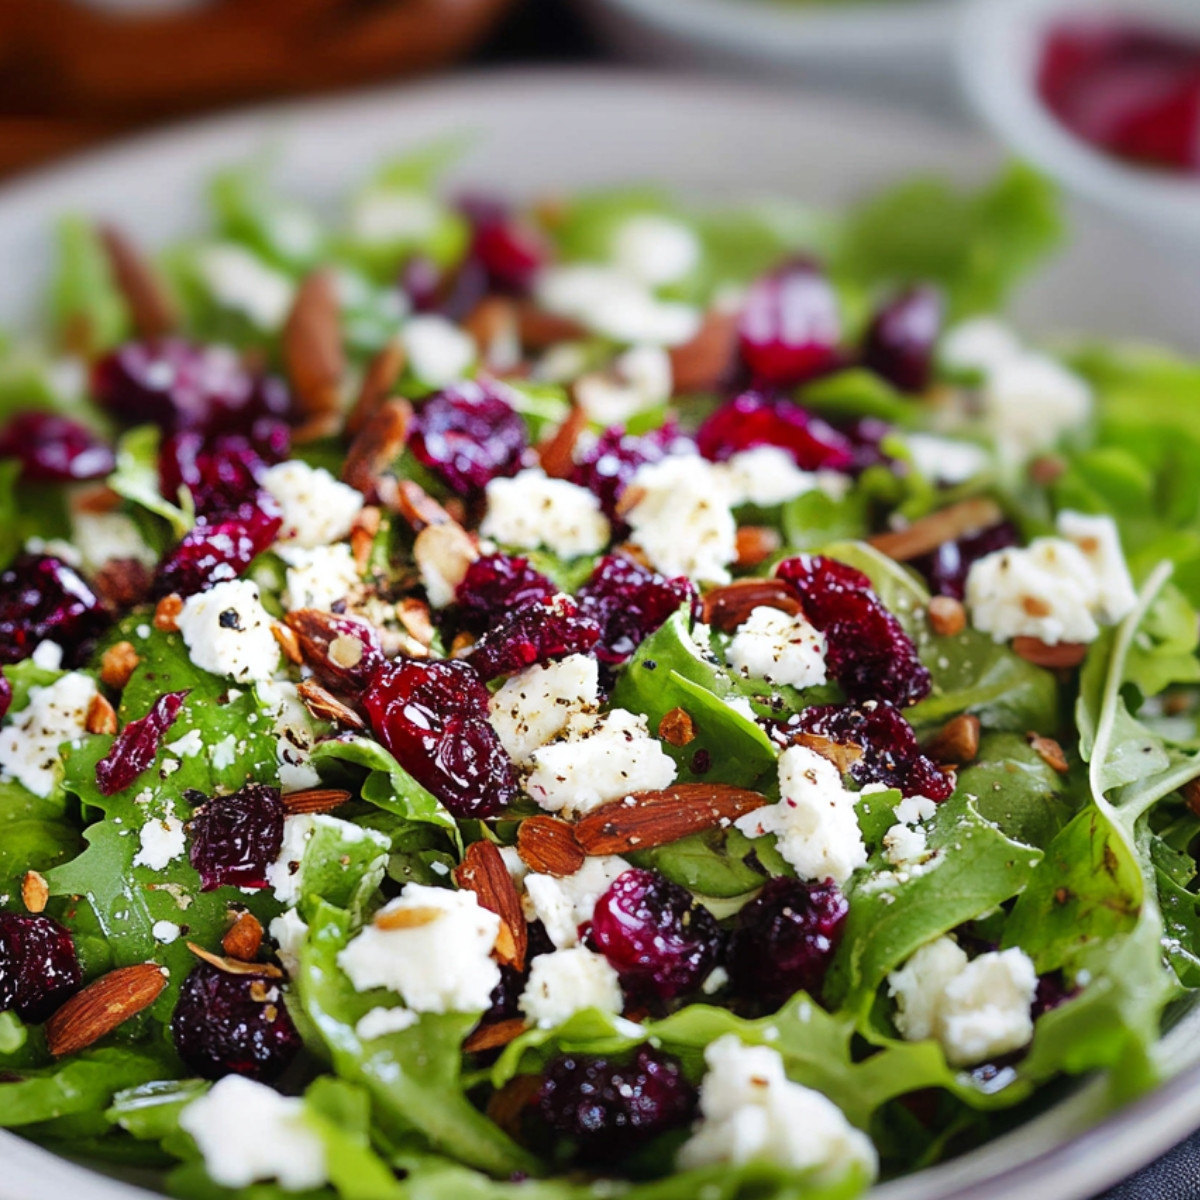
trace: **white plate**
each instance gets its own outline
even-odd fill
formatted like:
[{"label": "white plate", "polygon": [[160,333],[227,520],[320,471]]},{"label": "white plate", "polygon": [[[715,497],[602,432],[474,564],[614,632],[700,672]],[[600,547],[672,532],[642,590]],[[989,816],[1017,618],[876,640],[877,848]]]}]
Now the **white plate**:
[{"label": "white plate", "polygon": [[[381,156],[449,134],[472,133],[476,138],[455,179],[525,194],[631,181],[659,181],[698,196],[724,199],[785,193],[823,204],[849,200],[915,171],[936,171],[969,183],[984,178],[1000,161],[992,148],[940,124],[838,101],[805,99],[734,86],[577,72],[494,76],[248,113],[185,127],[76,160],[0,191],[0,327],[29,318],[48,266],[48,223],[54,214],[72,210],[113,217],[150,245],[197,228],[205,183],[215,168],[276,148],[282,185],[318,202],[331,200],[353,185]],[[1067,1147],[1063,1143],[1096,1121],[1098,1090],[1090,1086],[1020,1131],[954,1163],[878,1189],[879,1200],[936,1200],[953,1196],[998,1200],[1046,1196],[1069,1200],[1093,1194],[1165,1151],[1200,1122],[1200,1078],[1189,1072]],[[1020,310],[1025,329],[1038,336],[1078,331],[1125,333],[1200,349],[1200,278],[1119,226],[1090,217],[1077,228],[1069,251],[1023,299]],[[0,1133],[0,1200],[69,1195],[76,1200],[125,1200],[143,1193],[91,1174]],[[1171,1036],[1168,1060],[1179,1070],[1200,1058],[1199,1022],[1188,1021]]]}]

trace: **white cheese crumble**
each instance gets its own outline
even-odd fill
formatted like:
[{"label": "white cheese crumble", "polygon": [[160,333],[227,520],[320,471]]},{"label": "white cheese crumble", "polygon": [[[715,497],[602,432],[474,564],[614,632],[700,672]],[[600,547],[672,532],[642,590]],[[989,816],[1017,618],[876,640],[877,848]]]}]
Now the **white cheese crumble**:
[{"label": "white cheese crumble", "polygon": [[547,477],[540,469],[529,468],[510,478],[497,477],[486,484],[487,512],[480,528],[481,535],[503,545],[523,549],[533,549],[543,546],[563,558],[572,558],[601,551],[607,545],[611,535],[610,523],[600,510],[599,500],[588,490],[564,480]]},{"label": "white cheese crumble", "polygon": [[371,243],[422,242],[435,233],[442,219],[442,211],[436,200],[423,190],[377,187],[365,191],[354,203],[350,211],[349,228],[353,237]]},{"label": "white cheese crumble", "polygon": [[6,777],[15,779],[37,796],[46,797],[53,791],[60,777],[61,763],[59,745],[84,735],[89,706],[98,693],[95,681],[88,675],[72,671],[46,687],[31,687],[27,707],[10,717],[9,725],[0,733],[0,766]]},{"label": "white cheese crumble", "polygon": [[518,765],[527,762],[534,751],[547,743],[562,732],[573,715],[596,709],[599,697],[598,665],[596,659],[577,653],[555,662],[534,666],[510,678],[492,697],[489,705],[491,722],[506,752]]},{"label": "white cheese crumble", "polygon": [[356,1024],[355,1033],[362,1041],[368,1041],[393,1033],[405,1031],[419,1022],[419,1015],[411,1010],[401,1006],[389,1008],[380,1006],[370,1009]]},{"label": "white cheese crumble", "polygon": [[95,513],[76,511],[71,515],[72,541],[78,548],[85,571],[94,573],[112,560],[134,560],[152,568],[157,562],[158,555],[145,541],[136,523],[127,515],[119,512]]},{"label": "white cheese crumble", "polygon": [[195,266],[203,284],[219,306],[239,313],[259,329],[268,332],[276,330],[282,326],[290,310],[294,296],[294,285],[289,278],[240,245],[232,243],[218,243],[200,249],[195,258]]},{"label": "white cheese crumble", "polygon": [[927,837],[924,831],[902,823],[897,823],[888,829],[883,838],[886,860],[894,866],[905,867],[920,864],[928,855]]},{"label": "white cheese crumble", "polygon": [[618,976],[604,956],[581,945],[537,956],[532,961],[529,979],[519,1000],[519,1007],[528,1020],[540,1028],[549,1029],[558,1026],[580,1011],[592,1008],[604,1013],[619,1014],[623,1006],[623,997]]},{"label": "white cheese crumble", "polygon": [[181,758],[193,757],[203,751],[204,747],[203,736],[198,728],[193,728],[177,740],[167,744],[165,748],[168,752]]},{"label": "white cheese crumble", "polygon": [[181,934],[181,927],[176,923],[165,920],[158,920],[152,926],[152,935],[160,944],[167,945],[171,944],[178,939]]},{"label": "white cheese crumble", "polygon": [[358,992],[383,987],[400,994],[409,1008],[418,1012],[483,1011],[489,1006],[491,993],[500,980],[500,972],[491,955],[500,927],[500,917],[479,905],[474,893],[408,884],[400,896],[376,913],[376,921],[407,910],[424,923],[390,929],[374,924],[361,931],[338,956],[338,963]]},{"label": "white cheese crumble", "polygon": [[856,795],[844,788],[840,774],[832,763],[805,746],[792,746],[781,754],[778,765],[781,798],[778,803],[755,810],[734,822],[751,839],[774,833],[780,854],[794,867],[800,879],[817,880],[832,878],[841,885],[868,860],[856,814]]},{"label": "white cheese crumble", "polygon": [[1087,561],[1097,587],[1095,616],[1101,624],[1109,625],[1119,622],[1136,606],[1137,596],[1122,549],[1118,530],[1112,517],[1105,515],[1087,515],[1069,510],[1058,513],[1056,524],[1058,534],[1076,547]]},{"label": "white cheese crumble", "polygon": [[328,1179],[324,1141],[306,1122],[304,1100],[282,1096],[268,1086],[233,1073],[216,1082],[208,1093],[189,1103],[179,1115],[179,1126],[195,1140],[212,1181],[226,1188],[243,1188],[260,1181],[277,1180],[284,1190],[301,1191],[321,1187]]},{"label": "white cheese crumble", "polygon": [[579,941],[578,927],[592,919],[597,901],[629,867],[629,863],[619,855],[588,857],[581,868],[572,876],[560,877],[538,873],[526,873],[523,877],[525,892],[523,902],[528,920],[541,920],[551,941],[559,950],[575,946]]},{"label": "white cheese crumble", "polygon": [[1022,352],[1021,340],[1010,327],[994,317],[977,317],[963,322],[948,331],[943,339],[939,354],[942,364],[951,371],[987,373]]},{"label": "white cheese crumble", "polygon": [[289,611],[302,608],[330,611],[335,603],[346,599],[358,587],[360,580],[358,569],[350,546],[344,542],[333,545],[307,549],[280,548],[280,555],[288,565],[285,589],[282,598],[283,604]]},{"label": "white cheese crumble", "polygon": [[565,739],[535,750],[530,757],[534,767],[526,782],[526,791],[544,810],[572,815],[584,814],[606,802],[637,792],[666,788],[675,780],[676,764],[663,750],[658,740],[649,734],[646,717],[617,708],[597,719],[589,714],[577,715],[567,722]]},{"label": "white cheese crumble", "polygon": [[240,681],[269,680],[279,666],[280,647],[271,631],[271,619],[261,602],[258,586],[246,579],[221,582],[209,590],[186,598],[178,623],[192,662],[197,666],[219,676],[228,676]]},{"label": "white cheese crumble", "polygon": [[736,631],[727,648],[728,665],[746,679],[762,679],[768,683],[806,688],[826,683],[825,656],[827,647],[824,635],[813,627],[802,614],[790,615],[768,605],[754,608]]},{"label": "white cheese crumble", "polygon": [[843,497],[850,486],[848,478],[836,471],[808,472],[797,467],[791,454],[780,447],[765,445],[736,453],[713,469],[724,476],[730,490],[732,506],[751,504],[761,507],[773,507],[818,489],[835,499]]},{"label": "white cheese crumble", "polygon": [[262,486],[278,503],[283,515],[283,525],[278,539],[280,543],[308,549],[324,546],[347,537],[364,503],[362,493],[338,480],[324,468],[311,466],[301,460],[294,459],[270,467],[263,476]]},{"label": "white cheese crumble", "polygon": [[288,975],[293,978],[298,974],[300,966],[300,952],[307,939],[308,926],[295,908],[289,908],[271,921],[268,930],[270,936],[276,943],[278,957]]},{"label": "white cheese crumble", "polygon": [[423,314],[412,317],[401,330],[400,335],[406,354],[407,365],[415,377],[431,388],[443,388],[468,376],[477,354],[477,347],[473,339],[450,320],[435,314]]},{"label": "white cheese crumble", "polygon": [[592,423],[605,427],[626,424],[631,418],[667,402],[672,392],[672,370],[669,355],[659,346],[635,346],[618,356],[607,371],[600,371],[582,376],[575,383],[574,396]]},{"label": "white cheese crumble", "polygon": [[64,652],[62,646],[55,642],[47,639],[38,643],[31,656],[31,660],[35,665],[44,670],[57,671],[62,668],[63,656]]},{"label": "white cheese crumble", "polygon": [[257,695],[273,722],[273,732],[276,738],[276,753],[281,787],[284,793],[320,786],[321,776],[310,763],[311,751],[317,739],[317,729],[310,713],[299,696],[296,685],[288,682],[265,682],[256,686]]},{"label": "white cheese crumble", "polygon": [[632,216],[620,224],[613,235],[610,252],[613,263],[627,275],[652,288],[678,283],[694,271],[701,258],[700,242],[693,230],[679,220],[658,214],[649,213]]},{"label": "white cheese crumble", "polygon": [[688,1169],[727,1163],[770,1162],[799,1171],[812,1171],[815,1183],[834,1180],[857,1166],[873,1177],[877,1169],[877,1156],[869,1137],[849,1124],[842,1111],[820,1092],[788,1080],[781,1055],[769,1046],[746,1046],[732,1033],[715,1040],[705,1051],[707,1070],[700,1088],[700,1120],[690,1140],[678,1152],[678,1166]]},{"label": "white cheese crumble", "polygon": [[984,953],[972,961],[951,938],[943,936],[920,948],[902,968],[888,975],[889,994],[898,1001],[894,1024],[906,1040],[917,1041],[933,1037],[941,1044],[949,1062],[956,1066],[970,1066],[1027,1046],[1033,1035],[1031,1008],[1036,995],[1037,975],[1031,959],[1019,948]]},{"label": "white cheese crumble", "polygon": [[284,822],[284,832],[279,855],[267,868],[266,876],[277,900],[286,905],[294,905],[300,900],[300,869],[306,847],[316,829],[316,814],[298,814],[286,818]]},{"label": "white cheese crumble", "polygon": [[139,833],[140,847],[133,860],[133,866],[143,866],[156,871],[162,871],[173,861],[185,853],[187,845],[184,823],[174,815],[173,803],[168,800],[164,815],[160,818],[152,818],[146,821]]},{"label": "white cheese crumble", "polygon": [[730,581],[728,566],[736,557],[736,522],[731,510],[733,496],[724,472],[695,455],[681,455],[638,467],[629,486],[636,501],[626,515],[635,542],[657,570],[669,576],[686,575],[699,582],[720,584]]},{"label": "white cheese crumble", "polygon": [[983,447],[974,443],[928,434],[908,434],[904,440],[917,470],[930,481],[952,486],[967,481],[985,470],[990,463],[990,455]]}]

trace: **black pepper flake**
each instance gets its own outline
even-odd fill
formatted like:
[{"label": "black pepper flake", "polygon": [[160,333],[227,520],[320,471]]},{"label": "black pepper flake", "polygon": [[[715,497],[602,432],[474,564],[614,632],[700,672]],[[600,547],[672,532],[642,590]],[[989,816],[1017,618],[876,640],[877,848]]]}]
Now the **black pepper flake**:
[{"label": "black pepper flake", "polygon": [[222,628],[242,631],[239,613],[233,608],[222,611],[219,615],[219,623]]}]

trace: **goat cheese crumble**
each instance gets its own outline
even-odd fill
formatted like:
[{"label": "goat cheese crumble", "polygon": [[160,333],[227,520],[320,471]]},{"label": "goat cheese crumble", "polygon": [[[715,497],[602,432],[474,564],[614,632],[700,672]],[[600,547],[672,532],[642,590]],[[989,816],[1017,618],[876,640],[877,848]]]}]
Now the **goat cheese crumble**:
[{"label": "goat cheese crumble", "polygon": [[209,590],[188,597],[178,618],[179,628],[193,664],[216,675],[230,677],[239,682],[269,680],[279,667],[280,647],[271,630],[271,617],[261,603],[258,585],[246,580],[233,580],[217,584]]},{"label": "goat cheese crumble", "polygon": [[568,559],[599,552],[607,546],[611,535],[610,524],[601,511],[598,499],[589,491],[565,480],[550,478],[539,469],[529,468],[510,478],[498,477],[489,482],[486,489],[487,513],[480,528],[481,534],[505,546],[528,550],[544,546],[561,557]]}]

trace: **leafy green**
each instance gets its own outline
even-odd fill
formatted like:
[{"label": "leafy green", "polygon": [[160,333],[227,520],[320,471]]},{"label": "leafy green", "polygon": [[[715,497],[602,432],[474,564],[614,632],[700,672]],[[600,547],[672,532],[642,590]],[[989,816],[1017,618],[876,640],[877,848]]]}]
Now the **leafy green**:
[{"label": "leafy green", "polygon": [[50,295],[52,321],[59,343],[72,348],[83,348],[92,353],[104,352],[126,337],[128,326],[126,307],[111,276],[106,257],[93,224],[79,217],[71,216],[60,219],[57,229],[57,257]]},{"label": "leafy green", "polygon": [[160,431],[155,426],[141,426],[124,433],[118,443],[116,470],[107,478],[108,486],[120,496],[168,522],[178,539],[191,529],[195,520],[194,505],[190,490],[182,489],[178,505],[170,503],[160,493],[158,466]]}]

